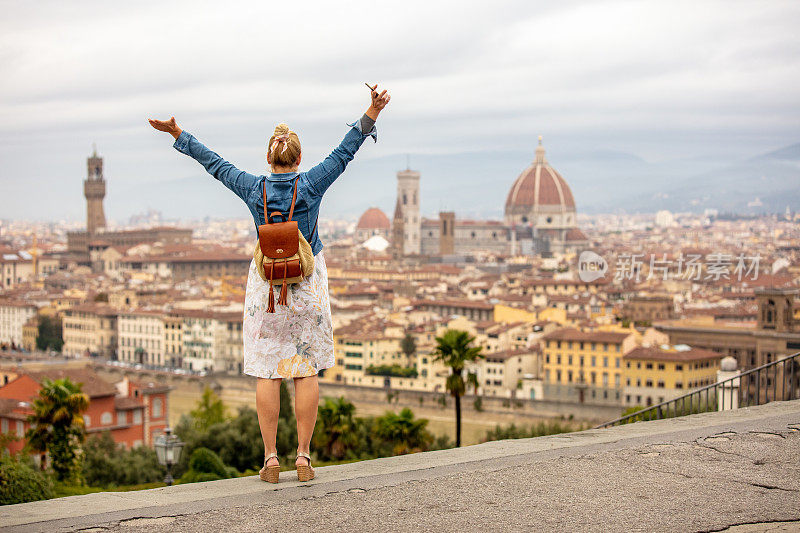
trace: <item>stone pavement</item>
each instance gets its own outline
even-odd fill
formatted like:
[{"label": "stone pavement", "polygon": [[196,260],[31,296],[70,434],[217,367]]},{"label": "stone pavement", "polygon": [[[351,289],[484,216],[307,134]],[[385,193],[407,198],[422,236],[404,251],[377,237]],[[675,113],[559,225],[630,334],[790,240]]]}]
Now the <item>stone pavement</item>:
[{"label": "stone pavement", "polygon": [[200,531],[462,531],[737,531],[800,531],[800,400],[719,413],[711,413],[556,436],[488,443],[469,447],[319,468],[317,480],[299,485],[293,472],[283,472],[281,484],[271,486],[253,477],[124,493],[102,493],[0,507],[0,525],[11,531]]}]

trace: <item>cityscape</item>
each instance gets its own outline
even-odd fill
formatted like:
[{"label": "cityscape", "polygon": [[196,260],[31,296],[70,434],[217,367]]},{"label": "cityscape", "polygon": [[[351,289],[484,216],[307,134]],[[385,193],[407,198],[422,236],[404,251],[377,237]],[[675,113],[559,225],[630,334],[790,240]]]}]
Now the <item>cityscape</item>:
[{"label": "cityscape", "polygon": [[[357,221],[321,220],[321,232],[326,244],[334,325],[335,367],[322,372],[320,381],[338,394],[373,400],[356,400],[368,411],[386,391],[422,394],[429,402],[446,395],[449,369],[432,357],[436,338],[450,328],[469,332],[486,355],[472,367],[478,385],[466,397],[494,403],[512,414],[524,400],[531,420],[558,415],[598,423],[634,406],[652,406],[717,381],[721,359],[733,356],[739,369],[748,370],[800,349],[800,214],[791,211],[755,217],[720,216],[717,212],[581,216],[567,180],[548,161],[540,137],[529,166],[510,177],[504,220],[462,219],[456,212],[440,212],[437,219],[420,215],[422,171],[397,171],[396,207],[391,215],[367,206]],[[199,227],[161,224],[162,217],[155,211],[134,220],[134,227],[108,229],[104,207],[103,159],[96,152],[87,157],[85,230],[3,221],[0,340],[4,359],[3,383],[30,372],[76,373],[120,388],[113,400],[124,407],[87,417],[87,432],[101,431],[108,426],[114,439],[129,446],[148,444],[192,407],[190,381],[215,382],[220,396],[238,406],[247,379],[242,376],[242,300],[253,238],[249,220],[213,220]],[[2,427],[11,427],[32,409],[13,387],[0,388],[7,404]],[[149,402],[141,400],[125,424],[136,386],[158,398],[158,416],[143,409]],[[227,390],[214,380],[221,375],[245,381]],[[464,418],[501,423],[475,411]],[[44,325],[56,328],[54,338],[43,339]],[[588,253],[600,261],[591,270],[584,259]],[[11,450],[19,451],[25,441],[13,442]],[[452,438],[452,429],[441,423],[444,434]]]},{"label": "cityscape", "polygon": [[1,21],[0,176],[0,528],[10,531],[387,531],[391,532],[582,531],[800,531],[800,111],[796,3],[660,2],[444,2],[263,4],[235,0],[224,4],[9,4]]}]

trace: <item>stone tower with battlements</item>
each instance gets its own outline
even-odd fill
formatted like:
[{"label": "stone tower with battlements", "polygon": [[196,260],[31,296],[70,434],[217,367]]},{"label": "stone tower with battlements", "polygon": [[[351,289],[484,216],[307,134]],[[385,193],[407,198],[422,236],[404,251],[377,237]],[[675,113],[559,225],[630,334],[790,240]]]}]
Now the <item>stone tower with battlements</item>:
[{"label": "stone tower with battlements", "polygon": [[103,201],[106,191],[106,185],[103,174],[103,159],[97,155],[96,150],[94,150],[92,156],[87,159],[87,178],[84,182],[84,193],[87,203],[87,232],[90,236],[94,234],[100,229],[106,227],[106,222],[103,205]]}]

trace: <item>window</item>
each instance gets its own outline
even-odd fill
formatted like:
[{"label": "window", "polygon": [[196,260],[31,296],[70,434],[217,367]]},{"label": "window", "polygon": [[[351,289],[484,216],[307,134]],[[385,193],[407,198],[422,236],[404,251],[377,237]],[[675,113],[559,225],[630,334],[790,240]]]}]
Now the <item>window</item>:
[{"label": "window", "polygon": [[24,425],[23,421],[17,419],[16,424],[16,435],[19,437],[23,437],[24,433]]},{"label": "window", "polygon": [[604,372],[602,376],[602,383],[604,387],[607,387],[609,383],[609,377],[608,373]]},{"label": "window", "polygon": [[152,407],[153,417],[157,418],[162,416],[163,403],[161,398],[155,398],[153,401]]},{"label": "window", "polygon": [[652,387],[653,385],[653,381],[651,379],[647,379],[649,380],[646,380],[646,387]]},{"label": "window", "polygon": [[663,380],[659,380],[657,383],[658,388],[665,388],[665,382]]},{"label": "window", "polygon": [[603,367],[607,367],[606,368],[609,366],[608,363],[608,358],[609,357],[605,356],[603,358]]},{"label": "window", "polygon": [[573,374],[571,370],[570,369],[567,373],[568,382],[570,383],[573,382]]},{"label": "window", "polygon": [[0,428],[3,434],[8,433],[9,429],[9,426],[8,419],[3,418],[1,423],[0,424]]},{"label": "window", "polygon": [[101,416],[101,425],[107,425],[112,423],[113,418],[110,412],[103,412]]},{"label": "window", "polygon": [[683,369],[681,364],[676,364],[675,367],[676,371],[682,371]]},{"label": "window", "polygon": [[665,370],[665,365],[662,363],[657,365],[657,369],[661,371]]},{"label": "window", "polygon": [[118,411],[117,414],[117,424],[119,425],[123,425],[127,424],[127,412],[125,411]]},{"label": "window", "polygon": [[572,365],[572,355],[569,355],[568,358],[568,364],[571,365]]},{"label": "window", "polygon": [[615,374],[615,387],[620,387],[621,383],[621,375],[619,374]]},{"label": "window", "polygon": [[89,427],[91,424],[91,420],[89,415],[87,414],[85,414],[81,417],[83,418],[85,427]]}]

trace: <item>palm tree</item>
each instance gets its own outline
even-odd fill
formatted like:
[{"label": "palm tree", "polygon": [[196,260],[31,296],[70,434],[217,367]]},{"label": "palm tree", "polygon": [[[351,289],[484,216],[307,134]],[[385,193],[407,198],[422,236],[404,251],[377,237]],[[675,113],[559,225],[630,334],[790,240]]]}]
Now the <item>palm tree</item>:
[{"label": "palm tree", "polygon": [[318,420],[313,437],[314,447],[319,450],[319,454],[325,459],[333,459],[340,460],[345,458],[349,449],[353,448],[358,442],[356,423],[354,418],[355,406],[343,397],[335,398],[325,398],[324,404],[318,407]]},{"label": "palm tree", "polygon": [[398,415],[388,410],[382,417],[376,419],[376,434],[381,438],[394,444],[393,451],[395,455],[424,451],[428,449],[434,439],[432,435],[426,428],[428,419],[415,419],[412,411],[408,408],[403,408]]},{"label": "palm tree", "polygon": [[59,480],[68,480],[78,473],[78,457],[79,447],[85,437],[85,427],[82,414],[89,407],[89,398],[82,390],[82,384],[73,383],[68,377],[53,381],[45,378],[39,391],[39,395],[33,402],[33,414],[28,417],[31,427],[26,431],[27,446],[41,454],[41,469],[45,469],[45,453],[49,452],[52,459],[52,466]]},{"label": "palm tree", "polygon": [[440,337],[435,338],[437,345],[433,353],[434,360],[440,361],[451,369],[451,374],[447,377],[446,388],[454,398],[455,402],[456,422],[456,448],[461,445],[461,396],[465,395],[467,383],[477,390],[478,385],[476,373],[467,372],[465,383],[464,369],[467,363],[474,362],[484,357],[481,353],[482,349],[480,346],[471,346],[475,338],[465,331],[449,329]]}]

